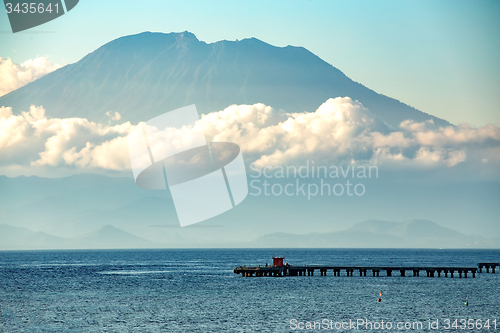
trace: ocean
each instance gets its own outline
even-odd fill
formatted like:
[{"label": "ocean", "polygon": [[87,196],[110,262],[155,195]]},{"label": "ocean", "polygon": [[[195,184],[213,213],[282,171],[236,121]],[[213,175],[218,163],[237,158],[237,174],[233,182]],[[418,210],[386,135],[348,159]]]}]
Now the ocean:
[{"label": "ocean", "polygon": [[[284,256],[289,265],[354,265],[477,266],[477,262],[500,262],[500,250],[331,249],[187,249],[171,250],[156,249],[148,250],[5,251],[0,253],[0,332],[340,332],[353,331],[376,332],[404,331],[419,332],[500,332],[500,274],[482,273],[473,278],[441,277],[428,278],[423,271],[418,278],[407,272],[407,277],[400,277],[398,272],[387,278],[383,270],[378,277],[360,275],[334,277],[331,271],[321,277],[318,270],[314,276],[274,277],[244,277],[233,273],[234,267],[272,264],[272,256]],[[382,302],[377,302],[380,293]]]}]

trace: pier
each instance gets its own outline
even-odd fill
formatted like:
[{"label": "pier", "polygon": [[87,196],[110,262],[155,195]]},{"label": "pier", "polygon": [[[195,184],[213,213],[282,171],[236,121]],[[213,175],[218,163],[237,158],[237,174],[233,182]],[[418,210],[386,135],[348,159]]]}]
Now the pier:
[{"label": "pier", "polygon": [[274,257],[272,266],[254,267],[238,267],[234,268],[234,274],[240,274],[245,277],[266,277],[301,276],[314,276],[315,272],[319,272],[320,276],[327,276],[328,272],[333,273],[333,276],[344,276],[351,277],[359,274],[360,277],[372,276],[375,277],[381,277],[380,272],[384,272],[386,277],[399,276],[403,277],[408,276],[420,276],[421,271],[426,273],[426,277],[433,277],[466,278],[470,277],[475,278],[478,271],[482,273],[482,268],[485,268],[488,274],[490,269],[495,273],[495,267],[500,265],[497,263],[479,263],[477,267],[454,267],[444,266],[440,267],[422,266],[305,266],[294,266],[287,264],[283,264],[283,257]]},{"label": "pier", "polygon": [[486,273],[489,273],[489,270],[491,267],[492,273],[495,273],[495,267],[496,267],[500,266],[500,263],[480,263],[478,264],[479,272],[481,273],[483,268],[487,269],[486,270]]}]

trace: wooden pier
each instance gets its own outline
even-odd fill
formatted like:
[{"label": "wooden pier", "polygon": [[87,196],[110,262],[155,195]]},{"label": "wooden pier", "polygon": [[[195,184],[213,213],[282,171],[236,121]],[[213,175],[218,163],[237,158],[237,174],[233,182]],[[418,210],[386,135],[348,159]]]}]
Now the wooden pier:
[{"label": "wooden pier", "polygon": [[316,270],[322,276],[326,276],[329,271],[333,273],[333,276],[354,276],[355,273],[361,277],[366,277],[368,272],[368,276],[379,277],[381,271],[386,273],[384,275],[389,277],[398,275],[402,277],[413,275],[414,276],[420,276],[420,272],[426,272],[426,277],[450,277],[467,278],[469,273],[475,279],[477,271],[481,272],[483,267],[489,272],[490,267],[495,274],[495,267],[500,265],[497,263],[479,263],[477,267],[435,267],[425,266],[421,267],[415,266],[299,266],[283,265],[283,258],[273,258],[274,262],[273,266],[255,267],[236,267],[233,273],[248,277],[259,277],[270,276],[274,277],[291,276],[314,276]]},{"label": "wooden pier", "polygon": [[489,273],[489,270],[491,267],[492,273],[495,273],[495,267],[500,266],[500,263],[480,263],[478,264],[479,270],[480,274],[481,273],[483,268],[485,268],[487,273]]}]

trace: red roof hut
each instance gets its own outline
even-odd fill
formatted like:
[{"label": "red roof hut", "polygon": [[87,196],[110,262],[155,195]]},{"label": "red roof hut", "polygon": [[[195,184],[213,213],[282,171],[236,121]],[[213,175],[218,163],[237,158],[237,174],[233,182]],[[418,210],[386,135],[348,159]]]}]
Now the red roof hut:
[{"label": "red roof hut", "polygon": [[275,257],[271,258],[273,259],[273,266],[276,267],[281,267],[285,266],[283,264],[284,257]]}]

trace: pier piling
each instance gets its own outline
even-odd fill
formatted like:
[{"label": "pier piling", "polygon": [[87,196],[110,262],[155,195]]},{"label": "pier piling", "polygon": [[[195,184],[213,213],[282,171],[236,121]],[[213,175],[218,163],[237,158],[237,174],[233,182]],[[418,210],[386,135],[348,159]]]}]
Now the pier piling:
[{"label": "pier piling", "polygon": [[494,273],[495,267],[499,267],[497,263],[479,263],[477,267],[399,267],[395,266],[387,267],[370,267],[348,266],[292,266],[288,264],[284,265],[281,258],[273,258],[275,262],[274,266],[266,265],[267,266],[250,267],[244,266],[235,268],[234,273],[239,274],[243,277],[270,277],[293,276],[307,276],[314,276],[314,270],[320,270],[320,276],[327,276],[327,271],[332,269],[334,277],[340,277],[343,269],[346,273],[346,277],[353,277],[355,270],[359,271],[359,277],[367,277],[367,270],[372,270],[372,277],[380,277],[380,270],[386,271],[386,277],[393,277],[393,271],[399,271],[401,277],[406,277],[406,271],[413,271],[413,277],[420,277],[420,271],[426,271],[427,277],[435,277],[437,271],[437,277],[441,277],[442,271],[445,277],[453,278],[456,271],[460,278],[467,278],[469,271],[474,279],[477,272],[482,273],[482,268],[486,268],[486,274],[490,272]]},{"label": "pier piling", "polygon": [[500,263],[478,263],[479,273],[482,273],[482,269],[485,268],[486,268],[486,273],[489,273],[489,269],[491,268],[493,275],[495,272],[495,267],[496,267],[500,266]]}]

